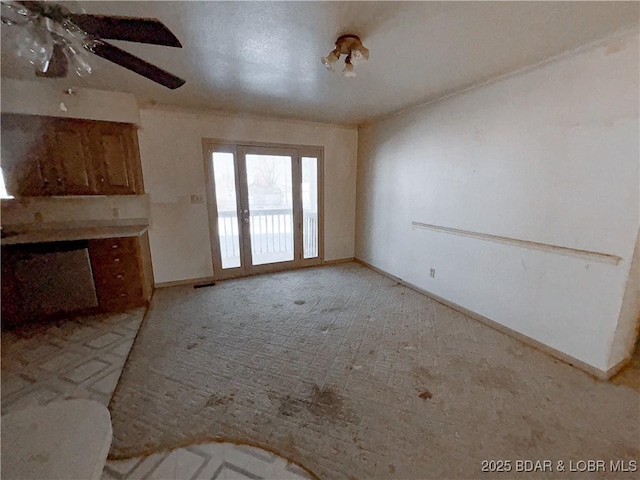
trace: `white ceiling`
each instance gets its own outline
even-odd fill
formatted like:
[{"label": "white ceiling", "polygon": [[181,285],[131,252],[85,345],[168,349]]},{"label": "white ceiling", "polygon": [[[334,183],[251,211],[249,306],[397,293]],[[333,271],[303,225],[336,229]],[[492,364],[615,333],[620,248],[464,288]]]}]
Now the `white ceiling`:
[{"label": "white ceiling", "polygon": [[[639,24],[639,2],[202,2],[188,1],[106,2],[74,2],[89,13],[155,17],[165,23],[182,42],[184,49],[118,42],[119,46],[187,80],[187,85],[172,91],[94,56],[94,74],[83,80],[72,74],[65,80],[37,79],[43,82],[58,82],[66,88],[71,85],[135,93],[142,105],[154,104],[193,109],[211,109],[344,124],[357,124],[415,105],[424,103],[540,61],[625,28]],[[351,79],[327,72],[319,60],[332,49],[336,37],[345,33],[357,33],[371,52],[370,61],[357,67],[358,77]],[[36,80],[30,67],[16,62],[9,50],[11,29],[3,25],[2,76]]]}]

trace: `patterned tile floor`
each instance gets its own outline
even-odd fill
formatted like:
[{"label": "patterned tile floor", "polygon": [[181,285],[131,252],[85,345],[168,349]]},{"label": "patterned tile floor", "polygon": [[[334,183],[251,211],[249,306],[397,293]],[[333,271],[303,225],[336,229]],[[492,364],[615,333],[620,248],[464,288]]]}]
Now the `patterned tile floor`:
[{"label": "patterned tile floor", "polygon": [[255,479],[269,478],[274,479],[290,479],[295,480],[312,478],[300,467],[264,450],[248,446],[225,443],[207,443],[155,454],[145,457],[138,457],[128,460],[108,462],[103,473],[102,480],[131,480],[135,479],[156,480],[173,479],[206,480]]},{"label": "patterned tile floor", "polygon": [[[1,411],[3,415],[20,409],[73,398],[83,398],[97,401],[107,406],[115,388],[145,312],[143,308],[116,315],[100,315],[61,320],[48,324],[29,325],[2,333]],[[108,461],[103,472],[102,480],[167,479],[208,480],[276,478],[297,480],[311,477],[300,467],[266,451],[252,447],[225,443],[207,443],[120,461]]]},{"label": "patterned tile floor", "polygon": [[61,320],[47,324],[33,324],[2,333],[2,387],[1,406],[2,414],[31,406],[48,404],[53,401],[74,398],[91,399],[107,405],[112,395],[144,315],[145,308],[114,315],[98,315]]}]

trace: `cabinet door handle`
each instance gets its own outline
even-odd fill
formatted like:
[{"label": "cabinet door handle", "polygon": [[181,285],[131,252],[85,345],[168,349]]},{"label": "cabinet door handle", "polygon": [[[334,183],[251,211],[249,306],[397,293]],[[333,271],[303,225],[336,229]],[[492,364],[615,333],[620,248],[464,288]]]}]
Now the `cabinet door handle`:
[{"label": "cabinet door handle", "polygon": [[101,183],[104,183],[105,182],[105,178],[103,177],[101,177],[100,180]]},{"label": "cabinet door handle", "polygon": [[115,249],[119,248],[119,245],[117,244],[115,244],[110,248]]},{"label": "cabinet door handle", "polygon": [[116,278],[121,279],[123,278],[123,275],[122,274],[118,274],[116,277]]},{"label": "cabinet door handle", "polygon": [[118,263],[116,262],[120,262],[120,258],[116,258],[115,257],[114,262]]},{"label": "cabinet door handle", "polygon": [[58,184],[62,184],[62,180],[61,177],[57,177],[57,182]]}]

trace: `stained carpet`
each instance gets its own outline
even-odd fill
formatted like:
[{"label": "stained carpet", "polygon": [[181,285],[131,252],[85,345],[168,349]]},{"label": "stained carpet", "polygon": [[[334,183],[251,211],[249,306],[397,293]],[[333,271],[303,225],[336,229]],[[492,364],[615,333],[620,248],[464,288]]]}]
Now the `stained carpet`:
[{"label": "stained carpet", "polygon": [[[640,395],[631,389],[600,381],[403,286],[360,265],[353,263],[222,282],[210,288],[175,287],[157,290],[110,404],[113,424],[112,458],[124,458],[209,440],[237,440],[265,448],[302,464],[321,478],[400,478],[404,479],[496,477],[482,472],[483,460],[554,460],[553,476],[568,476],[554,468],[557,461],[589,459],[622,460],[639,459]],[[629,474],[583,473],[579,478],[629,478]],[[513,472],[506,477],[539,478],[541,474]]]}]

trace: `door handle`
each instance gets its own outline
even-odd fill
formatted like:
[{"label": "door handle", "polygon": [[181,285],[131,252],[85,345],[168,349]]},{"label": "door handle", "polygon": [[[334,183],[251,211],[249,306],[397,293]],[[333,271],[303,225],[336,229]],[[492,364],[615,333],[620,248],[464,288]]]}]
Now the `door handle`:
[{"label": "door handle", "polygon": [[249,213],[248,209],[244,209],[243,208],[242,213],[247,214]]}]

